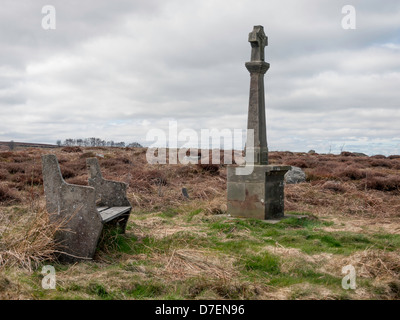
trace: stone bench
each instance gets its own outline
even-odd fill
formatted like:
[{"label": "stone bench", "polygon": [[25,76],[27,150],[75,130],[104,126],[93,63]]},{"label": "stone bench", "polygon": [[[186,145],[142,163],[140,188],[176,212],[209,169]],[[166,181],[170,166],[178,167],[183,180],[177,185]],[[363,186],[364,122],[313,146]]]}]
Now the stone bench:
[{"label": "stone bench", "polygon": [[42,155],[42,162],[44,189],[47,209],[51,223],[60,223],[63,227],[56,232],[55,239],[60,248],[61,253],[59,257],[60,261],[69,262],[85,259],[92,259],[95,253],[98,242],[104,228],[114,228],[124,234],[132,206],[126,196],[127,184],[103,179],[97,158],[90,158],[86,160],[89,171],[89,186],[84,186],[69,184],[64,181],[56,156],[51,154]]}]

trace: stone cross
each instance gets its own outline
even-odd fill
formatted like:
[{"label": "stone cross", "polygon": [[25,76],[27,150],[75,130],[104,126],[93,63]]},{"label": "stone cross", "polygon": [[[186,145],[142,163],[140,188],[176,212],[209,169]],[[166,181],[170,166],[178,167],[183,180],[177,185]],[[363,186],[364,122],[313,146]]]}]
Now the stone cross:
[{"label": "stone cross", "polygon": [[263,26],[254,26],[253,32],[249,33],[248,41],[251,43],[252,50],[251,53],[251,61],[264,61],[264,49],[268,44],[268,39],[265,34],[263,28]]},{"label": "stone cross", "polygon": [[[284,217],[284,176],[291,166],[273,165],[268,165],[268,152],[266,128],[265,98],[264,85],[264,76],[270,65],[264,61],[264,50],[267,45],[267,39],[262,26],[254,26],[253,30],[249,35],[248,40],[251,45],[251,61],[245,63],[246,68],[250,73],[250,89],[248,111],[248,121],[247,125],[248,133],[246,147],[246,164],[245,168],[252,165],[253,171],[247,174],[237,173],[238,168],[232,165],[227,167],[227,190],[228,214],[235,217],[242,217],[262,219],[279,219]],[[254,135],[248,134],[253,131]]]},{"label": "stone cross", "polygon": [[[269,68],[269,63],[264,61],[264,49],[267,44],[267,39],[262,26],[254,26],[253,31],[249,35],[248,40],[250,43],[252,48],[251,53],[251,61],[245,64],[251,76],[250,89],[248,116],[248,124],[247,129],[254,130],[254,149],[252,150],[254,153],[254,164],[268,164],[268,152],[266,130],[265,100],[264,97],[264,75]],[[248,140],[246,146],[251,145]],[[246,152],[250,150],[246,147]]]}]

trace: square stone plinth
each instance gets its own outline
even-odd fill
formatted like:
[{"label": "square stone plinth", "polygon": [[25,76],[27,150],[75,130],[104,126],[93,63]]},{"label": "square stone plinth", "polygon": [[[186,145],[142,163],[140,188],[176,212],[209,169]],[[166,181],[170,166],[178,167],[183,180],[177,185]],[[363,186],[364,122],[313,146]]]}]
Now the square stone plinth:
[{"label": "square stone plinth", "polygon": [[284,216],[284,175],[291,168],[290,166],[268,165],[254,165],[254,169],[252,173],[247,175],[238,175],[236,170],[239,166],[228,166],[227,171],[227,182],[228,214],[235,217],[254,218],[263,220],[266,219],[276,219]]}]

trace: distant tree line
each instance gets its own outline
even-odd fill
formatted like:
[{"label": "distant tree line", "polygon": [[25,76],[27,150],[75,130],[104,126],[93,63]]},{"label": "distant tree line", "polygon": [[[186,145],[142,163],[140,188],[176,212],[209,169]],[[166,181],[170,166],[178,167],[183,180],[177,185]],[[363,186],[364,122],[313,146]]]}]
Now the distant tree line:
[{"label": "distant tree line", "polygon": [[126,144],[125,142],[114,142],[113,140],[107,141],[103,140],[99,138],[91,137],[92,138],[78,139],[70,139],[72,138],[67,139],[62,142],[61,140],[57,140],[57,145],[61,147],[62,146],[69,146],[90,147],[141,147],[143,146],[136,142],[131,143],[127,145]]}]

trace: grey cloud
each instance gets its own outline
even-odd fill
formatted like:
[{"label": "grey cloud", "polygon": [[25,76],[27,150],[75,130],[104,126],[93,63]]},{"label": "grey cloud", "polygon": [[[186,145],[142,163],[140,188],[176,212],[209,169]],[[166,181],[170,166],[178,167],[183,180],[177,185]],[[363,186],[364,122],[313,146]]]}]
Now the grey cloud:
[{"label": "grey cloud", "polygon": [[49,2],[35,1],[3,1],[8,9],[0,12],[0,72],[0,118],[7,119],[0,130],[0,140],[20,140],[53,143],[58,139],[80,136],[98,136],[109,139],[130,141],[134,139],[144,141],[147,130],[153,127],[167,128],[169,118],[178,120],[179,125],[196,129],[207,128],[245,128],[250,76],[243,64],[249,60],[250,48],[246,37],[254,24],[263,24],[270,40],[265,54],[271,67],[266,76],[268,137],[270,145],[276,149],[326,149],[327,144],[338,146],[347,141],[352,141],[351,147],[366,152],[376,152],[380,146],[383,150],[399,150],[399,144],[392,139],[399,136],[398,122],[400,71],[399,49],[400,7],[398,1],[351,1],[357,11],[357,30],[341,29],[342,7],[347,1],[321,2],[316,0],[290,1],[161,1],[51,1],[57,11],[57,29],[46,31],[41,28],[41,7]]}]

